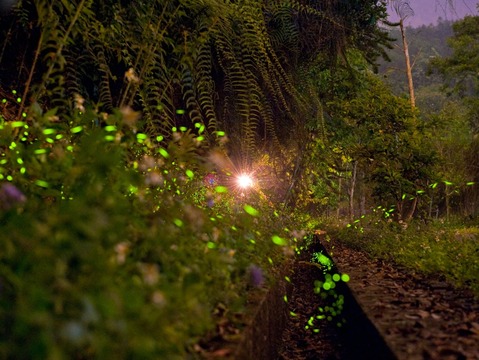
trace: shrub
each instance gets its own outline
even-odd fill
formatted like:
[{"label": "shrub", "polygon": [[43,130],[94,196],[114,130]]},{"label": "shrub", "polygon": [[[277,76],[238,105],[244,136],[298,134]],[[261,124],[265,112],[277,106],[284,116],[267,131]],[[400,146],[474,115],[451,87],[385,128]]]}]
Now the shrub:
[{"label": "shrub", "polygon": [[89,109],[60,122],[53,111],[21,122],[6,122],[0,125],[0,179],[4,184],[0,192],[0,235],[0,324],[0,357],[5,358],[169,358],[183,358],[203,334],[213,326],[212,311],[220,303],[234,311],[242,309],[252,266],[270,281],[289,248],[291,236],[284,229],[287,224],[275,214],[272,204],[253,194],[239,198],[228,183],[206,186],[204,179],[212,170],[207,158],[199,155],[202,142],[190,131],[174,131],[169,141],[134,131],[125,119],[128,114],[117,111],[105,118],[106,126],[97,126],[99,114]]}]

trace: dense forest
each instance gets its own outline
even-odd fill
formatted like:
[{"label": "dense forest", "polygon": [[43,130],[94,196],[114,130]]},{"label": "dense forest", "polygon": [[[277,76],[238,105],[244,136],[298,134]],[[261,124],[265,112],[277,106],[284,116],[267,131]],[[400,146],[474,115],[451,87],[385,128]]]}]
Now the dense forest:
[{"label": "dense forest", "polygon": [[[438,204],[437,212],[455,211],[464,216],[475,216],[477,207],[477,194],[473,189],[467,187],[460,190],[456,186],[477,181],[477,117],[474,99],[476,95],[472,79],[468,76],[467,62],[474,62],[473,57],[469,59],[464,58],[464,46],[473,46],[474,42],[470,37],[474,35],[476,24],[475,18],[469,17],[457,24],[440,19],[438,24],[406,29],[409,42],[409,51],[413,64],[412,71],[416,93],[416,99],[421,119],[435,137],[434,142],[437,156],[435,173],[442,177],[442,182],[454,182],[454,190],[445,190],[443,202]],[[408,88],[406,77],[406,70],[400,32],[397,28],[389,28],[389,34],[395,39],[394,48],[388,53],[391,61],[382,61],[379,73],[397,96],[407,96]],[[450,192],[456,205],[451,205],[445,194]],[[445,67],[448,61],[454,62],[456,69]],[[454,209],[446,209],[450,204]]]},{"label": "dense forest", "polygon": [[[184,358],[200,352],[198,340],[214,326],[211,313],[231,316],[245,307],[245,293],[275,279],[283,262],[301,251],[309,233],[325,224],[345,225],[363,232],[361,220],[405,230],[409,225],[459,221],[477,224],[479,209],[479,121],[477,89],[479,17],[469,17],[454,24],[441,20],[438,25],[407,30],[418,106],[412,106],[408,96],[398,26],[387,21],[386,1],[218,0],[97,1],[21,0],[0,10],[0,48],[0,324],[0,358],[110,358],[110,353],[123,354],[123,358]],[[248,174],[252,179],[238,184]]]}]

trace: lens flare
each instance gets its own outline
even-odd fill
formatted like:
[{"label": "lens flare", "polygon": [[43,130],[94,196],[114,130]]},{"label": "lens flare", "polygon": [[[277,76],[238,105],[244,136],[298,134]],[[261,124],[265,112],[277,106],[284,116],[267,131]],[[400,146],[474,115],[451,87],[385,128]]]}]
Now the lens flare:
[{"label": "lens flare", "polygon": [[239,187],[245,189],[253,186],[253,180],[251,176],[247,174],[242,174],[237,177],[237,183]]}]

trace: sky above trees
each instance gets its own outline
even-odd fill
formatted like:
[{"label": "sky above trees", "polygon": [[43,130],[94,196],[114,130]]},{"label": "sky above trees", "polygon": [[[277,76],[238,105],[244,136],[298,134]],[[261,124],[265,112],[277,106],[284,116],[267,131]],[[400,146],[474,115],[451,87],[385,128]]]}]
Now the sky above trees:
[{"label": "sky above trees", "polygon": [[[410,0],[409,2],[414,12],[414,16],[412,16],[405,21],[407,26],[417,27],[423,25],[435,24],[439,18],[450,20],[456,20],[461,19],[467,15],[477,15],[478,13],[476,5],[478,1],[474,0],[455,0],[452,2],[454,7],[451,7],[448,0]],[[389,7],[390,20],[394,21],[398,18],[393,9]]]}]

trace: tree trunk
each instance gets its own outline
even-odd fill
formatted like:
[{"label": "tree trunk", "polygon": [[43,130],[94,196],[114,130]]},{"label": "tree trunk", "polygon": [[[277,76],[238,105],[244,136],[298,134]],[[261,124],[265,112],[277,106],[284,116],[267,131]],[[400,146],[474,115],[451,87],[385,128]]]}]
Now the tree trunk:
[{"label": "tree trunk", "polygon": [[339,177],[338,182],[338,190],[339,198],[338,203],[336,216],[338,220],[340,218],[341,206],[341,196],[342,184],[341,177]]},{"label": "tree trunk", "polygon": [[445,188],[445,194],[446,212],[446,220],[449,221],[450,217],[450,198],[451,192],[450,194],[448,190],[448,186],[446,183]]},{"label": "tree trunk", "polygon": [[406,69],[410,99],[411,106],[414,108],[415,106],[415,98],[413,81],[412,74],[412,67],[411,67],[407,41],[403,22],[403,21],[402,17],[399,24],[402,38],[403,46],[403,50],[405,57],[406,65]]},{"label": "tree trunk", "polygon": [[356,183],[357,167],[357,162],[353,160],[353,165],[351,181],[349,191],[349,216],[350,220],[353,220],[354,216],[354,195]]},{"label": "tree trunk", "polygon": [[417,207],[418,199],[418,197],[415,197],[412,202],[409,208],[407,213],[405,214],[404,219],[405,222],[409,222],[412,218]]}]

